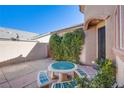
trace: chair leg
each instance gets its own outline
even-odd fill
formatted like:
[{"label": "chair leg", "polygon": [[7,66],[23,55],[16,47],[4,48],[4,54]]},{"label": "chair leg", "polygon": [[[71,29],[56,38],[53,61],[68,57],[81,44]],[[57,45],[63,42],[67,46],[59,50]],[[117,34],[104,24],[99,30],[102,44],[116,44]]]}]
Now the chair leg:
[{"label": "chair leg", "polygon": [[78,76],[74,71],[74,78]]},{"label": "chair leg", "polygon": [[42,87],[43,88],[50,88],[49,84]]},{"label": "chair leg", "polygon": [[76,77],[75,76],[75,72],[70,73],[72,74],[72,78]]}]

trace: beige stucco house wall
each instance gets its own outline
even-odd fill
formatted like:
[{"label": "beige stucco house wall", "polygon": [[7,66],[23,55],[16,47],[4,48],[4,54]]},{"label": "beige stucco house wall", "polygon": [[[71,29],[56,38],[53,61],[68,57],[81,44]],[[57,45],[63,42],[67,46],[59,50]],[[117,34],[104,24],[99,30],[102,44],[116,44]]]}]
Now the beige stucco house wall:
[{"label": "beige stucco house wall", "polygon": [[86,31],[85,32],[85,38],[86,36],[85,41],[85,45],[83,47],[82,52],[81,50],[80,61],[84,64],[91,65],[91,60],[95,59],[96,57],[96,44],[97,46],[96,41],[96,27],[92,27],[92,28]]},{"label": "beige stucco house wall", "polygon": [[114,63],[115,62],[116,62],[117,72],[117,82],[119,85],[120,86],[124,85],[124,26],[121,25],[124,25],[124,6],[110,5],[99,5],[101,6],[95,5],[87,5],[85,6],[80,6],[80,11],[85,14],[85,19],[84,28],[86,35],[84,50],[82,52],[82,60],[81,62],[85,64],[92,65],[92,61],[98,58],[98,29],[104,26],[105,26],[105,45],[106,49],[105,50],[106,54],[106,58],[112,59]]}]

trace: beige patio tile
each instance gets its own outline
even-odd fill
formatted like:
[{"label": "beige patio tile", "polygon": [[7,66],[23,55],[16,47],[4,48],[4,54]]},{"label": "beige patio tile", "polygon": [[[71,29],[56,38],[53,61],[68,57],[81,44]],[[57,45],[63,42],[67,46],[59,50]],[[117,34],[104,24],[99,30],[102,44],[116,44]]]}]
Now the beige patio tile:
[{"label": "beige patio tile", "polygon": [[47,59],[42,59],[44,60],[39,60],[35,62],[31,61],[33,62],[28,62],[28,65],[33,66],[31,67],[35,68],[35,70],[47,70],[48,66],[52,63],[53,63],[53,60]]},{"label": "beige patio tile", "polygon": [[36,82],[37,77],[37,73],[39,72],[35,72],[28,74],[22,77],[14,79],[14,80],[9,81],[10,85],[14,88],[20,88],[30,84],[34,82],[35,80]]},{"label": "beige patio tile", "polygon": [[0,84],[0,88],[10,88],[10,86],[8,82],[7,82]]},{"label": "beige patio tile", "polygon": [[27,74],[28,73],[35,71],[33,70],[35,69],[25,63],[21,63],[23,64],[19,64],[7,66],[2,68],[3,73],[4,73],[6,78],[8,79],[6,80],[11,80],[22,76]]},{"label": "beige patio tile", "polygon": [[24,87],[25,88],[38,88],[37,83],[37,81],[34,82]]},{"label": "beige patio tile", "polygon": [[4,76],[0,68],[0,83],[6,82],[7,81]]}]

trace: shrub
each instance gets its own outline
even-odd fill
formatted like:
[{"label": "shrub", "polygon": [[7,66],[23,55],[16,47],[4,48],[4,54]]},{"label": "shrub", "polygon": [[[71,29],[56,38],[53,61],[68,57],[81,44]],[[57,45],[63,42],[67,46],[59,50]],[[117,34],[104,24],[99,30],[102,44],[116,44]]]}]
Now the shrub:
[{"label": "shrub", "polygon": [[65,33],[63,36],[63,37],[58,36],[57,34],[53,34],[50,39],[50,48],[54,59],[57,60],[65,60],[70,61],[76,63],[80,62],[79,61],[79,58],[80,52],[84,43],[84,39],[85,37],[84,33],[82,29],[77,29],[73,32]]},{"label": "shrub", "polygon": [[111,88],[116,81],[115,74],[115,69],[113,65],[111,60],[107,59],[103,60],[100,60],[104,63],[99,63],[100,61],[97,60],[96,62],[98,62],[97,64],[99,67],[97,75],[90,81],[88,81],[88,79],[86,77],[82,79],[78,79],[80,80],[77,79],[78,82],[78,86],[81,87],[86,88],[84,87],[97,88]]},{"label": "shrub", "polygon": [[77,82],[77,87],[80,88],[88,88],[89,86],[89,82],[90,82],[87,78],[86,76],[85,76],[81,78],[77,77],[75,79]]},{"label": "shrub", "polygon": [[103,59],[101,63],[99,63],[101,61],[97,61],[98,63],[97,63],[99,67],[98,73],[91,82],[90,85],[90,87],[95,88],[108,88],[113,87],[111,86],[115,83],[116,79],[115,81],[115,75],[114,70],[115,72],[114,68],[115,69],[113,66],[112,61],[108,59],[105,59],[103,62]]}]

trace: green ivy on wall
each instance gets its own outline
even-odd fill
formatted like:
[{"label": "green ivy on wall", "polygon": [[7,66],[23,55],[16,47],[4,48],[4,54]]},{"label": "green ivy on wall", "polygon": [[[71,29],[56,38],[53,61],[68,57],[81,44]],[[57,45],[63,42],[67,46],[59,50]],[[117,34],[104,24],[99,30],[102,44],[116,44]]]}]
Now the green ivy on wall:
[{"label": "green ivy on wall", "polygon": [[[63,55],[62,50],[61,43],[62,37],[58,36],[57,34],[53,34],[50,39],[50,51],[51,49],[52,57],[56,60],[58,60],[62,58],[62,53]],[[61,48],[61,49],[60,50],[60,48]]]},{"label": "green ivy on wall", "polygon": [[82,47],[84,43],[84,41],[85,35],[83,30],[81,29],[76,29],[75,31],[67,33],[65,33],[62,37],[56,34],[53,34],[50,39],[50,47],[52,55],[52,57],[56,60],[64,60],[71,61],[75,63],[78,63],[79,61],[79,56],[81,51],[83,47]]}]

